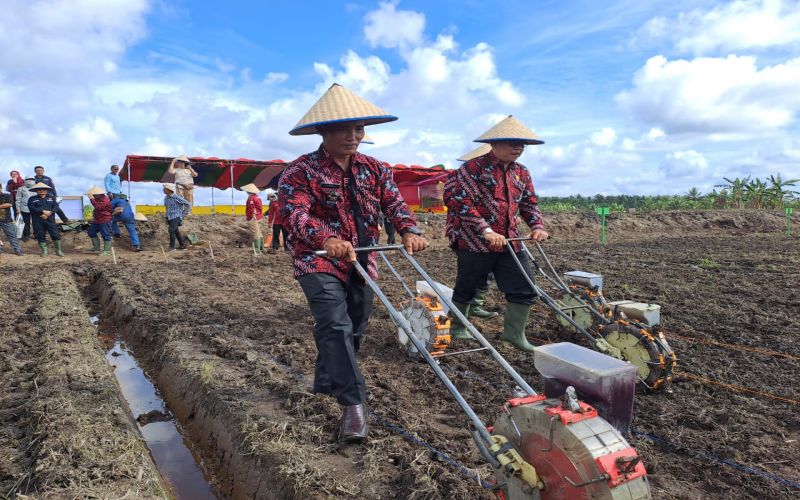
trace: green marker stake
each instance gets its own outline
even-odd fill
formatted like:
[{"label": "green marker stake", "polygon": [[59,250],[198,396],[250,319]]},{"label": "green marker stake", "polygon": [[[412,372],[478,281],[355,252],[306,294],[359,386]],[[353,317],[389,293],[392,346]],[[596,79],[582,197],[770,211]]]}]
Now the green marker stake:
[{"label": "green marker stake", "polygon": [[609,207],[598,207],[596,210],[597,214],[601,216],[601,244],[605,246],[605,237],[606,221],[606,217],[609,212]]},{"label": "green marker stake", "polygon": [[789,237],[791,236],[791,216],[793,212],[793,208],[791,207],[786,207],[785,210],[787,222],[786,236]]}]

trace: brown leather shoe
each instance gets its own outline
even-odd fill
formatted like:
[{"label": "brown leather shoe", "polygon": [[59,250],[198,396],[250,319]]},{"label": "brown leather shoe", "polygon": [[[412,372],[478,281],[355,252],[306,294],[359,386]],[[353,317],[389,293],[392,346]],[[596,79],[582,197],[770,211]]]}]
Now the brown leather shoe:
[{"label": "brown leather shoe", "polygon": [[356,405],[342,407],[343,412],[338,441],[344,443],[361,441],[367,437],[368,431],[367,422],[366,407],[364,403]]}]

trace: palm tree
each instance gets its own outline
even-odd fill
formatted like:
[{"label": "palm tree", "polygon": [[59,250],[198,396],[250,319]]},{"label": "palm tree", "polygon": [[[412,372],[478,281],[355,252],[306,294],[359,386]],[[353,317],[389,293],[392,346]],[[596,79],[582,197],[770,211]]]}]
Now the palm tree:
[{"label": "palm tree", "polygon": [[740,209],[744,208],[744,199],[745,187],[749,182],[750,176],[741,179],[737,177],[732,180],[725,177],[723,178],[727,184],[718,185],[715,187],[721,187],[729,189],[730,195],[734,202],[735,208]]},{"label": "palm tree", "polygon": [[745,191],[747,195],[748,203],[748,207],[757,209],[764,208],[767,195],[767,184],[758,178],[745,185]]},{"label": "palm tree", "polygon": [[702,193],[700,192],[698,188],[694,187],[691,188],[691,189],[687,191],[685,195],[688,200],[693,202],[697,202],[701,200],[703,197]]},{"label": "palm tree", "polygon": [[799,193],[797,191],[787,190],[784,188],[791,186],[795,186],[797,182],[800,182],[800,179],[782,180],[780,173],[769,177],[770,186],[768,190],[770,195],[773,208],[782,209],[784,208],[786,202],[790,200],[794,195]]}]

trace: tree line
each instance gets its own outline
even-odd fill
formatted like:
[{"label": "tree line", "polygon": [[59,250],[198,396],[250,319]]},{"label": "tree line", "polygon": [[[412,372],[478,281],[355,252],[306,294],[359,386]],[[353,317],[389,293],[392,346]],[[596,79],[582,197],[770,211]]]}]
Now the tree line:
[{"label": "tree line", "polygon": [[599,207],[609,207],[610,211],[625,211],[631,209],[644,211],[663,210],[743,209],[745,208],[782,210],[786,207],[800,208],[800,192],[790,189],[796,186],[800,179],[783,179],[780,174],[774,174],[763,180],[749,176],[742,178],[723,178],[724,182],[716,186],[710,192],[704,193],[694,186],[682,195],[657,195],[653,196],[635,195],[600,195],[590,196],[574,195],[566,197],[539,197],[540,206],[544,212],[572,211],[592,211]]}]

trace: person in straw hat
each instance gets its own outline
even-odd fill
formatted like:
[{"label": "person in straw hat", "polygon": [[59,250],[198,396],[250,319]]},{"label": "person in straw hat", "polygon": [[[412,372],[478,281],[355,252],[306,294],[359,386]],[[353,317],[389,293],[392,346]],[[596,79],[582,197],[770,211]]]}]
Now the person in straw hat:
[{"label": "person in straw hat", "polygon": [[185,240],[179,229],[182,224],[183,217],[189,213],[190,205],[188,201],[176,193],[176,188],[175,184],[167,183],[163,185],[163,191],[165,195],[164,202],[170,240],[169,245],[169,251],[175,250],[176,239],[179,245],[179,250],[186,250],[186,245]]},{"label": "person in straw hat", "polygon": [[[365,383],[356,358],[372,308],[372,292],[355,271],[353,263],[357,260],[375,279],[377,275],[375,256],[372,252],[355,253],[354,247],[374,246],[378,238],[379,216],[382,210],[402,235],[402,243],[410,253],[423,250],[428,245],[419,230],[388,169],[376,159],[357,152],[366,126],[393,121],[398,119],[337,84],[333,84],[291,131],[291,135],[321,134],[323,143],[317,150],[299,157],[288,165],[279,182],[279,199],[289,236],[288,243],[294,259],[294,274],[306,296],[315,323],[314,336],[318,352],[313,391],[333,395],[342,407],[342,418],[339,431],[340,442],[360,441],[367,436]],[[317,250],[326,250],[326,257],[314,255]]]},{"label": "person in straw hat", "polygon": [[141,244],[136,227],[134,214],[130,204],[124,195],[120,194],[111,194],[112,221],[110,225],[112,230],[112,234],[116,237],[121,237],[121,233],[119,226],[120,221],[124,225],[129,235],[132,247],[134,251],[138,252],[142,251]]},{"label": "person in straw hat", "polygon": [[112,244],[111,237],[112,205],[104,189],[94,186],[86,193],[90,198],[90,202],[94,208],[93,213],[93,220],[87,231],[87,235],[91,238],[92,246],[91,252],[100,253],[100,241],[98,234],[103,238],[103,250],[101,255],[109,257]]},{"label": "person in straw hat", "polygon": [[41,182],[37,182],[30,189],[37,194],[28,199],[28,208],[30,213],[34,234],[41,251],[41,256],[47,256],[49,251],[46,236],[49,234],[53,242],[58,257],[64,256],[59,229],[55,221],[55,215],[60,209],[55,195],[51,193],[51,186]]},{"label": "person in straw hat", "polygon": [[[457,274],[452,301],[464,315],[468,316],[477,291],[484,284],[489,273],[493,272],[500,291],[504,293],[507,302],[502,340],[510,343],[519,349],[528,352],[534,349],[524,336],[530,309],[536,295],[520,272],[512,256],[507,250],[506,239],[519,237],[518,213],[531,230],[531,240],[542,241],[548,237],[530,175],[526,167],[517,162],[526,145],[535,145],[544,143],[534,133],[514,117],[508,116],[474,141],[490,144],[491,150],[467,161],[446,179],[444,193],[444,201],[448,208],[446,234],[457,257]],[[472,339],[464,324],[452,317],[451,336],[455,339]],[[513,242],[512,247],[532,279],[530,265],[518,242]]]},{"label": "person in straw hat", "polygon": [[191,161],[186,155],[181,155],[173,159],[168,169],[168,173],[175,176],[175,185],[177,189],[176,194],[186,200],[189,204],[189,213],[191,213],[191,208],[193,205],[193,199],[194,179],[198,174],[191,165]]},{"label": "person in straw hat", "polygon": [[264,237],[262,231],[263,210],[261,198],[258,196],[259,190],[255,184],[251,183],[241,187],[241,190],[249,193],[246,203],[246,217],[247,225],[253,239],[253,244],[258,253],[262,253],[264,249]]}]

